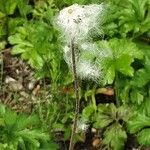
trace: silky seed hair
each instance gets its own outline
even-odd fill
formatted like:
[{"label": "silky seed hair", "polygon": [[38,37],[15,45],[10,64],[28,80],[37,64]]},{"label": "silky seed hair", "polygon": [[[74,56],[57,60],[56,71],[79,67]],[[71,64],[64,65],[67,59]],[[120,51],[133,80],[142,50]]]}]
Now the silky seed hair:
[{"label": "silky seed hair", "polygon": [[96,28],[99,24],[100,19],[99,18],[103,11],[103,7],[102,3],[101,5],[94,4],[88,5],[82,5],[74,4],[66,8],[62,9],[56,18],[56,23],[60,28],[63,34],[67,40],[71,40],[70,39],[75,37],[75,41],[81,41],[82,39],[86,39],[89,32],[92,28]]},{"label": "silky seed hair", "polygon": [[82,5],[74,4],[70,6],[65,8],[59,12],[55,19],[56,24],[59,28],[61,31],[63,39],[65,45],[63,48],[64,54],[64,58],[70,68],[72,68],[71,51],[69,44],[70,44],[70,40],[74,39],[75,51],[75,57],[77,69],[77,76],[82,79],[87,79],[92,80],[96,82],[100,79],[100,77],[103,73],[102,74],[102,69],[99,63],[95,63],[94,60],[84,58],[84,54],[85,54],[85,58],[87,52],[96,58],[97,56],[102,57],[102,52],[99,52],[99,50],[96,44],[91,40],[93,38],[90,38],[91,34],[90,32],[93,31],[97,32],[101,35],[103,33],[100,27],[99,26],[100,22],[104,20],[103,19],[104,5],[103,4],[97,5],[98,4]]}]

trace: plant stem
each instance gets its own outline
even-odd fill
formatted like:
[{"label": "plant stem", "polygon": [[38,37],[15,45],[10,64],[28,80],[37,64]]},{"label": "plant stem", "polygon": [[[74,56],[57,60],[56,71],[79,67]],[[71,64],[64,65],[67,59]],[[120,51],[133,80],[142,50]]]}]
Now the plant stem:
[{"label": "plant stem", "polygon": [[91,96],[92,100],[92,104],[95,111],[96,113],[97,108],[95,96],[96,91],[96,87],[95,84],[92,90],[92,95]]},{"label": "plant stem", "polygon": [[79,90],[78,77],[77,79],[76,67],[75,52],[74,40],[71,40],[71,45],[72,61],[72,66],[74,77],[74,87],[76,99],[76,103],[75,112],[73,126],[71,136],[69,147],[69,150],[73,150],[74,148],[74,136],[76,131],[77,123],[79,113],[80,103]]},{"label": "plant stem", "polygon": [[118,89],[118,79],[119,81],[118,77],[118,73],[116,71],[115,84],[115,89],[116,101],[116,105],[119,106],[120,106],[119,96]]}]

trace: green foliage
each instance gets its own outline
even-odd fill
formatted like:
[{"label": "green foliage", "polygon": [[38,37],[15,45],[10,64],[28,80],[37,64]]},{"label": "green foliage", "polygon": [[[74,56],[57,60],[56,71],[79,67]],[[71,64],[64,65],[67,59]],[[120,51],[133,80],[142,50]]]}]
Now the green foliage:
[{"label": "green foliage", "polygon": [[140,42],[136,44],[140,47],[139,48],[143,50],[145,59],[144,60],[144,64],[143,62],[144,67],[140,69],[136,72],[135,77],[133,79],[132,84],[138,87],[142,87],[148,84],[150,80],[150,77],[148,75],[150,72],[150,54],[149,49],[150,51],[150,46],[147,44]]},{"label": "green foliage", "polygon": [[[50,141],[49,140],[49,136],[40,130],[38,128],[39,120],[37,116],[36,115],[32,115],[28,116],[24,114],[18,114],[17,116],[17,113],[10,111],[12,110],[7,109],[2,105],[0,105],[0,111],[1,109],[0,116],[0,131],[1,139],[0,137],[1,146],[5,148],[6,149],[11,149],[13,150],[20,149],[24,150],[29,149],[38,149],[46,147],[52,145],[54,144]],[[57,147],[54,148],[57,149]]]},{"label": "green foliage", "polygon": [[130,132],[130,133],[134,134],[132,133],[137,133],[137,137],[139,144],[143,145],[150,146],[150,141],[149,143],[150,139],[149,133],[150,131],[150,123],[149,112],[148,114],[149,110],[147,108],[149,105],[148,106],[149,102],[148,100],[150,99],[147,99],[145,107],[142,107],[141,111],[142,109],[142,111],[137,112],[136,110],[135,114],[130,119],[128,123],[128,128]]},{"label": "green foliage", "polygon": [[124,37],[127,33],[132,32],[133,36],[139,36],[139,34],[142,34],[150,30],[150,5],[149,0],[127,0],[127,4],[126,4],[124,9],[119,13],[121,14],[119,20],[119,25],[121,26],[120,31],[120,32]]},{"label": "green foliage", "polygon": [[[126,0],[122,2],[121,0],[113,1],[115,0],[108,0],[107,6],[106,9],[107,9],[105,18],[103,22],[103,28],[106,34],[110,37],[114,36],[128,37],[135,38],[149,31],[150,29],[150,25],[149,27],[150,22],[149,18],[150,12],[150,5],[149,0],[143,0],[145,1],[139,0]],[[117,9],[118,11],[115,10]]]},{"label": "green foliage", "polygon": [[111,104],[107,106],[105,105],[99,105],[98,108],[97,116],[96,121],[94,124],[94,127],[98,128],[102,128],[106,127],[116,119],[116,111],[117,111],[115,106],[112,104],[111,106]]},{"label": "green foliage", "polygon": [[[150,131],[149,127],[150,129],[150,123],[149,112],[147,116],[147,111],[142,112],[144,113],[140,112],[139,114],[139,112],[135,112],[135,114],[131,118],[128,123],[128,128],[130,132],[130,133],[134,134],[132,133],[137,133],[137,137],[139,144],[143,145],[150,146],[150,136],[149,136]],[[144,109],[141,110],[147,109],[146,108],[145,106]]]},{"label": "green foliage", "polygon": [[95,114],[97,117],[95,121],[93,122],[95,122],[94,125],[96,128],[103,128],[108,126],[115,121],[116,123],[120,123],[121,120],[125,122],[128,121],[129,118],[131,114],[129,113],[131,113],[129,108],[128,107],[123,105],[123,106],[118,107],[120,108],[115,108],[117,107],[113,104],[105,105],[102,104],[98,106],[98,109],[96,114]]},{"label": "green foliage", "polygon": [[132,66],[131,65],[134,61],[135,57],[137,59],[142,59],[142,53],[138,48],[136,45],[136,44],[129,40],[123,39],[111,39],[110,41],[106,42],[107,41],[102,41],[98,43],[100,48],[104,49],[107,52],[104,52],[104,58],[99,58],[103,60],[98,60],[100,63],[105,72],[105,83],[112,84],[114,80],[117,73],[122,73],[123,75],[132,77],[134,74],[134,70]]},{"label": "green foliage", "polygon": [[127,139],[127,135],[126,133],[119,124],[114,124],[116,125],[113,125],[108,128],[107,129],[104,134],[105,137],[104,138],[103,143],[108,145],[108,147],[110,147],[115,150],[122,150],[124,146],[124,144]]},{"label": "green foliage", "polygon": [[136,132],[147,126],[150,126],[150,118],[146,116],[143,114],[137,114],[130,119],[132,120],[129,120],[128,125],[128,129],[129,129],[131,133],[135,133]]},{"label": "green foliage", "polygon": [[123,103],[127,103],[129,104],[133,103],[137,105],[141,105],[144,101],[144,99],[148,96],[147,94],[149,89],[148,85],[150,80],[149,75],[149,65],[150,59],[149,50],[150,48],[148,44],[141,42],[137,41],[139,42],[136,42],[137,47],[142,50],[144,58],[143,57],[142,61],[138,61],[133,65],[135,69],[134,76],[131,76],[133,77],[127,79],[123,78],[124,80],[123,82],[122,78],[118,79],[117,83],[119,95],[119,97]]},{"label": "green foliage", "polygon": [[[43,75],[41,75],[41,77],[46,76],[44,77],[49,76],[50,72],[50,70],[47,70],[47,72],[43,72],[42,68],[47,67],[43,65],[47,65],[52,64],[56,65],[55,68],[57,68],[59,64],[59,59],[56,60],[56,58],[59,58],[58,51],[54,51],[59,47],[54,46],[56,41],[54,36],[54,32],[46,23],[42,22],[32,22],[26,24],[22,27],[18,28],[18,33],[9,37],[9,41],[10,43],[16,45],[13,47],[12,54],[21,54],[21,57],[26,60],[27,60],[30,65],[34,68],[38,70],[41,70],[41,73],[46,73]],[[55,62],[52,61],[55,59]]]},{"label": "green foliage", "polygon": [[[47,77],[51,79],[52,89],[54,90],[58,84],[63,84],[70,83],[72,82],[72,78],[68,69],[66,66],[65,62],[62,58],[62,52],[61,52],[59,43],[57,35],[58,33],[54,28],[52,25],[53,23],[53,17],[56,11],[56,9],[52,9],[51,7],[55,5],[51,2],[49,1],[46,2],[42,1],[37,1],[35,4],[35,8],[31,10],[31,6],[24,3],[26,2],[21,0],[18,3],[19,10],[20,10],[20,14],[25,17],[30,12],[32,12],[33,18],[32,20],[28,20],[23,18],[19,18],[11,19],[9,22],[9,31],[11,35],[9,36],[8,40],[10,44],[15,45],[12,49],[12,54],[15,55],[21,55],[22,59],[27,60],[31,67],[35,69],[36,73],[35,76],[38,78],[42,78]],[[23,12],[22,8],[25,4],[26,6]],[[68,75],[64,76],[63,75],[64,73]],[[63,77],[64,79],[62,80],[59,79]]]},{"label": "green foliage", "polygon": [[137,137],[139,142],[139,144],[143,145],[150,146],[150,129],[143,129],[142,131],[138,133]]},{"label": "green foliage", "polygon": [[[27,0],[0,0],[0,51],[10,46],[12,47],[12,55],[19,56],[29,64],[34,70],[37,78],[49,78],[51,86],[49,103],[43,104],[39,103],[35,111],[39,116],[33,115],[18,114],[0,105],[0,149],[14,150],[19,149],[25,150],[26,149],[41,149],[48,150],[50,146],[54,150],[58,148],[54,142],[53,144],[52,138],[42,131],[43,129],[52,133],[56,131],[64,132],[64,140],[68,140],[70,136],[74,107],[74,93],[63,91],[65,88],[72,89],[73,77],[64,60],[61,48],[60,35],[53,24],[54,18],[58,11],[66,6],[76,3],[82,4],[97,3],[103,2],[105,6],[105,13],[100,23],[100,27],[103,31],[103,36],[94,38],[93,40],[100,51],[95,54],[90,51],[80,55],[87,60],[92,61],[99,67],[102,72],[102,81],[99,83],[94,83],[90,81],[79,83],[82,87],[81,94],[82,99],[85,99],[87,106],[83,104],[81,117],[92,126],[103,131],[102,142],[108,149],[117,150],[122,150],[127,139],[127,131],[136,135],[140,145],[150,146],[150,100],[150,75],[150,22],[150,0],[91,0],[87,1],[83,0],[39,0],[35,1]],[[109,84],[115,91],[115,104],[102,104],[96,105],[96,100],[95,95],[97,87],[108,86]],[[105,55],[99,57],[99,52]],[[79,134],[76,139],[80,139]]]},{"label": "green foliage", "polygon": [[97,128],[98,129],[105,129],[103,136],[104,136],[103,143],[104,144],[108,146],[110,148],[112,148],[116,150],[120,150],[123,149],[125,141],[127,140],[127,135],[125,130],[124,125],[129,119],[131,115],[131,110],[126,106],[121,106],[118,108],[113,104],[109,104],[103,105],[105,104],[100,104],[99,106],[98,104],[97,110],[98,111],[94,112],[94,107],[93,110],[91,105],[84,108],[82,113],[82,117],[85,119],[89,118],[88,119],[92,118],[91,120],[93,123],[93,127]]},{"label": "green foliage", "polygon": [[149,117],[150,115],[150,109],[149,111],[150,102],[149,98],[146,97],[142,104],[143,105],[141,105],[137,108],[140,113],[144,114]]},{"label": "green foliage", "polygon": [[5,14],[9,15],[13,14],[17,5],[17,0],[13,1],[14,0],[9,0],[6,2],[3,0],[1,0],[1,2],[0,9],[2,13],[7,13]]},{"label": "green foliage", "polygon": [[92,105],[88,105],[90,106],[85,107],[82,112],[82,116],[85,120],[90,121],[92,121],[92,117],[94,114],[95,110]]},{"label": "green foliage", "polygon": [[5,41],[1,41],[0,44],[0,50],[4,49],[6,44],[6,42]]},{"label": "green foliage", "polygon": [[[27,4],[30,2],[26,0],[11,0],[3,1],[5,0],[0,0],[0,39],[3,38],[5,38],[7,40],[8,37],[7,36],[12,33],[11,32],[10,28],[13,28],[9,26],[14,26],[12,27],[17,28],[18,25],[21,21],[22,23],[26,21],[25,19],[27,15],[31,12],[32,8],[31,5]],[[17,15],[17,17],[12,19],[11,15],[13,16]],[[19,10],[19,14],[17,14],[17,9]]]}]

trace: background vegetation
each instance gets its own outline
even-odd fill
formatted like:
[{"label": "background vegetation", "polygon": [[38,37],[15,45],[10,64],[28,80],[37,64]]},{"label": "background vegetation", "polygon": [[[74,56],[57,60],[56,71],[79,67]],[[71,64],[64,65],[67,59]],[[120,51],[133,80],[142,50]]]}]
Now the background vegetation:
[{"label": "background vegetation", "polygon": [[[80,96],[81,102],[80,119],[78,122],[78,129],[75,138],[77,143],[74,148],[79,149],[86,146],[90,149],[106,149],[119,150],[136,148],[143,149],[150,147],[150,66],[150,0],[106,0],[102,1],[96,0],[9,0],[0,0],[0,44],[1,86],[0,125],[0,150],[36,150],[40,149],[47,150],[68,149],[68,146],[75,107],[75,97],[73,87],[73,77],[71,72],[63,58],[62,44],[59,31],[53,24],[54,16],[62,9],[75,3],[82,4],[98,3],[105,2],[108,8],[101,25],[104,35],[103,37],[96,37],[94,40],[97,44],[104,47],[109,47],[114,57],[107,59],[101,64],[106,73],[103,83],[97,83],[87,80],[80,80]],[[25,72],[22,73],[22,80],[11,71],[14,66],[8,68],[7,64],[11,56],[13,59],[20,59],[24,61],[32,73],[32,79],[36,80],[33,88],[27,89],[26,80]],[[25,104],[19,101],[19,95],[25,91]],[[21,106],[26,104],[28,108],[30,103],[30,111],[24,110]]]}]

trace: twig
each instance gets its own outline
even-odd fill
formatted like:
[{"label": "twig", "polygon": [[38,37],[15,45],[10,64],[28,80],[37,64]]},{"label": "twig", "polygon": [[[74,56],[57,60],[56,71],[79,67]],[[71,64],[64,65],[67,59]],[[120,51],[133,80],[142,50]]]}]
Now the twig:
[{"label": "twig", "polygon": [[76,100],[76,104],[75,113],[73,125],[71,136],[69,147],[69,150],[73,150],[74,148],[74,136],[76,131],[77,123],[79,112],[80,104],[79,91],[79,87],[77,75],[76,70],[76,66],[75,53],[75,49],[74,40],[71,40],[71,45],[72,61],[72,65],[74,77],[74,85]]}]

